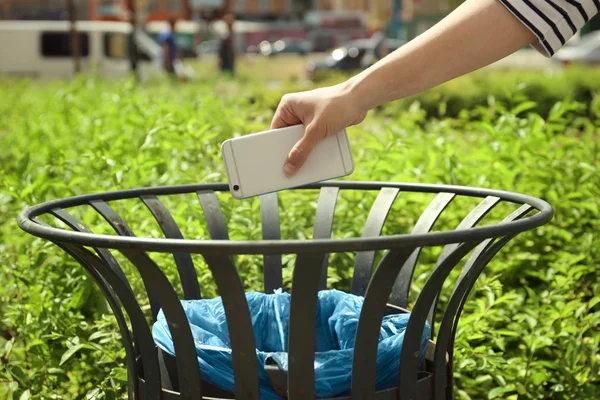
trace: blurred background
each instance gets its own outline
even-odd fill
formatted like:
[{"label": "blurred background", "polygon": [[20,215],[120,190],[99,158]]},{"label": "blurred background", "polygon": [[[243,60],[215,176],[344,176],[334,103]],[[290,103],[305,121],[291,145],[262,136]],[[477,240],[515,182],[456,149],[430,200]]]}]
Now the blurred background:
[{"label": "blurred background", "polygon": [[[176,17],[175,39],[181,62],[179,73],[189,78],[195,72],[203,76],[211,73],[224,36],[231,35],[231,44],[242,65],[250,59],[258,57],[280,57],[286,68],[272,68],[279,75],[292,75],[312,79],[321,71],[355,71],[364,68],[426,30],[441,19],[459,4],[459,0],[69,0],[0,0],[0,47],[5,55],[0,61],[0,73],[10,76],[24,76],[46,78],[67,77],[78,71],[95,71],[105,77],[126,77],[133,68],[142,80],[161,73],[161,49],[157,42],[159,35],[169,27],[168,20]],[[596,17],[551,61],[533,54],[528,48],[502,61],[499,65],[541,68],[551,67],[555,61],[564,64],[575,62],[600,63],[600,36],[592,34],[600,28],[600,19]],[[231,25],[223,21],[228,16],[236,21]]]}]

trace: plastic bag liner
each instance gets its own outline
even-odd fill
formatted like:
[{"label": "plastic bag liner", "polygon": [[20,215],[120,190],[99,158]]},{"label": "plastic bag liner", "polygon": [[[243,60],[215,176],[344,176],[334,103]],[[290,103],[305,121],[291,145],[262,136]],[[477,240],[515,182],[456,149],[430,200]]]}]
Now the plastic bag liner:
[{"label": "plastic bag liner", "polygon": [[[352,362],[357,326],[364,298],[335,290],[325,290],[318,293],[317,320],[316,324],[315,389],[317,398],[327,398],[350,395]],[[234,380],[231,351],[227,323],[221,297],[211,299],[181,301],[190,324],[195,343],[197,358],[201,369],[202,379],[226,391],[234,392]],[[278,290],[271,294],[252,292],[246,293],[253,326],[259,370],[260,399],[281,399],[272,385],[265,368],[266,363],[274,360],[280,369],[287,372],[288,368],[287,340],[290,309],[290,294]],[[384,317],[378,343],[376,389],[381,390],[397,386],[399,371],[399,360],[405,332],[410,314],[395,314]],[[153,339],[161,349],[174,356],[174,346],[165,316],[161,310],[153,327]],[[422,362],[430,333],[430,327],[427,323],[422,334],[419,362]]]}]

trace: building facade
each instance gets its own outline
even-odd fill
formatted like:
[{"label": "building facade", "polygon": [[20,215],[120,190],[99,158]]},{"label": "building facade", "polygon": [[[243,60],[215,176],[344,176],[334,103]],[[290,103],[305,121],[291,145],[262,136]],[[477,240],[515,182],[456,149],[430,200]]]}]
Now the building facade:
[{"label": "building facade", "polygon": [[[187,0],[134,0],[136,10],[143,21],[158,21],[165,20],[172,16],[188,21],[191,17],[191,8]],[[129,0],[86,0],[89,4],[90,14],[90,20],[108,20],[123,19],[123,16],[127,14]]]},{"label": "building facade", "polygon": [[[67,7],[66,0],[0,0],[0,19],[13,20],[57,20],[68,19]],[[85,1],[81,1],[77,3],[77,19],[89,19],[89,3]]]},{"label": "building facade", "polygon": [[[394,0],[311,0],[313,10],[324,11],[349,11],[362,12],[367,16],[369,23],[369,27],[374,30],[380,29],[384,26],[392,19]],[[425,19],[447,14],[451,8],[451,3],[457,3],[450,0],[401,0],[401,20],[406,21]]]},{"label": "building facade", "polygon": [[[258,18],[263,17],[275,17],[289,15],[306,10],[306,4],[310,4],[310,0],[203,0],[134,0],[137,10],[144,16],[147,21],[164,20],[173,15],[181,19],[190,19],[193,9],[209,8],[213,5],[221,4],[240,17]],[[0,0],[0,19],[13,19],[17,20],[34,19],[38,20],[49,19],[68,19],[66,0]],[[77,19],[102,20],[121,19],[122,14],[127,10],[127,0],[76,0]]]},{"label": "building facade", "polygon": [[[363,11],[370,14],[383,15],[390,17],[393,9],[394,0],[313,0],[314,8],[324,10],[340,10]],[[402,0],[401,2],[403,15],[409,18],[426,16],[439,13],[447,12],[450,8],[451,1],[447,0]]]},{"label": "building facade", "polygon": [[[145,21],[164,20],[173,15],[181,19],[191,19],[195,11],[217,6],[227,8],[239,18],[252,20],[275,19],[290,16],[301,17],[307,11],[320,12],[351,11],[364,13],[368,18],[370,27],[385,24],[391,20],[394,0],[134,0],[137,10]],[[67,19],[66,0],[0,0],[0,19]],[[104,20],[122,19],[126,13],[128,0],[78,0],[76,3],[77,19]],[[402,20],[409,21],[449,12],[451,0],[402,0]]]},{"label": "building facade", "polygon": [[[0,0],[0,19],[27,20],[45,20],[68,19],[67,6],[67,0]],[[80,20],[120,20],[126,18],[129,0],[80,0],[75,2],[76,18]],[[164,20],[173,14],[181,19],[191,19],[191,9],[187,0],[133,0],[137,10],[147,21]]]},{"label": "building facade", "polygon": [[238,15],[273,15],[288,14],[294,12],[293,1],[291,0],[231,0],[231,11]]}]

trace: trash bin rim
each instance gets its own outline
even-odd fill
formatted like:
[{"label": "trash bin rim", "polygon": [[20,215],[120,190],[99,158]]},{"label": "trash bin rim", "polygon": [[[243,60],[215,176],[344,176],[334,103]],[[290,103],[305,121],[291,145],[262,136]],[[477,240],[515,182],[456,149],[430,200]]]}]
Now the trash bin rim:
[{"label": "trash bin rim", "polygon": [[204,191],[226,192],[230,190],[227,183],[192,184],[184,185],[158,186],[104,192],[74,196],[62,199],[48,201],[25,209],[18,216],[18,226],[27,233],[56,242],[112,249],[137,249],[146,251],[170,253],[181,252],[196,254],[226,254],[230,255],[247,254],[298,254],[316,252],[348,252],[380,250],[408,247],[438,246],[456,243],[477,241],[516,234],[542,226],[552,219],[554,211],[549,203],[541,199],[525,194],[492,189],[451,185],[368,181],[356,181],[336,180],[312,184],[296,188],[294,190],[320,189],[324,187],[337,187],[343,190],[360,190],[371,191],[386,188],[398,188],[401,192],[426,193],[453,193],[457,195],[482,198],[493,196],[505,201],[522,205],[528,205],[540,212],[516,221],[493,225],[475,227],[463,230],[452,230],[419,234],[396,234],[384,236],[345,238],[292,240],[212,240],[149,238],[88,233],[72,231],[48,226],[34,221],[37,217],[58,208],[64,209],[88,204],[95,200],[109,201],[130,199],[145,196],[159,196],[194,193]]}]

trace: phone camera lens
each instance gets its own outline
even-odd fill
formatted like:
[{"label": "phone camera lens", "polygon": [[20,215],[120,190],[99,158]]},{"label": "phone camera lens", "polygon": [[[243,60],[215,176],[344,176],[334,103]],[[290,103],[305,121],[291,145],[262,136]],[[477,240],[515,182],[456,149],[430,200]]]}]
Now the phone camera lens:
[{"label": "phone camera lens", "polygon": [[234,191],[238,191],[239,189],[239,185],[234,185],[233,188]]}]

